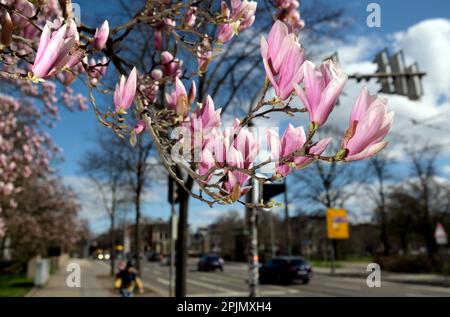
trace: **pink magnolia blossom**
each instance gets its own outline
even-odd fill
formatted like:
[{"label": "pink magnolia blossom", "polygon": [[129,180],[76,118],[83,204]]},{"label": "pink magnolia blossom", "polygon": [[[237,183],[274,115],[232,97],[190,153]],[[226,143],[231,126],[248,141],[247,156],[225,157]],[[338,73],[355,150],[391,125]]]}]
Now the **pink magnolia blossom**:
[{"label": "pink magnolia blossom", "polygon": [[145,122],[144,120],[140,120],[134,127],[133,130],[136,135],[137,135],[143,132],[146,128]]},{"label": "pink magnolia blossom", "polygon": [[[251,186],[243,186],[250,178],[250,176],[240,171],[236,170],[229,170],[227,173],[227,177],[222,186],[224,191],[228,193],[231,200],[233,202],[239,199],[243,195],[247,193],[250,190]],[[227,165],[241,169],[245,168],[244,167],[244,158],[242,153],[233,146],[230,146],[226,155],[226,161]]]},{"label": "pink magnolia blossom", "polygon": [[287,99],[291,95],[294,90],[294,86],[300,83],[303,78],[302,66],[304,61],[304,51],[294,34],[288,32],[287,26],[282,22],[278,20],[274,23],[267,40],[261,35],[261,53],[266,73],[275,90],[276,95],[283,100]]},{"label": "pink magnolia blossom", "polygon": [[158,96],[159,90],[159,81],[163,76],[163,72],[159,69],[155,69],[151,71],[150,76],[153,80],[154,81],[150,84],[141,88],[146,98],[152,103],[156,101]]},{"label": "pink magnolia blossom", "polygon": [[327,120],[335,105],[338,97],[341,93],[347,79],[347,75],[343,73],[339,66],[329,59],[318,68],[310,61],[306,61],[303,65],[305,90],[296,84],[295,90],[300,99],[308,111],[311,122],[320,126]]},{"label": "pink magnolia blossom", "polygon": [[213,99],[208,95],[203,105],[199,105],[196,109],[191,115],[190,121],[192,133],[202,133],[204,139],[202,143],[205,144],[207,143],[208,135],[211,131],[220,127],[221,125],[221,118],[220,116],[221,112],[220,108],[216,110]]},{"label": "pink magnolia blossom", "polygon": [[130,108],[133,102],[136,93],[137,81],[137,74],[135,66],[130,73],[127,80],[124,75],[122,75],[119,83],[117,83],[114,94],[114,99],[115,111],[118,113],[125,113],[126,110]]},{"label": "pink magnolia blossom", "polygon": [[109,24],[107,20],[105,20],[101,25],[100,27],[96,29],[96,31],[94,35],[94,47],[98,50],[102,50],[105,48],[109,35]]},{"label": "pink magnolia blossom", "polygon": [[[200,175],[202,176],[208,174],[209,172],[216,164],[215,160],[211,151],[207,148],[204,148],[201,154],[198,170],[199,174]],[[204,183],[208,183],[211,179],[213,177],[213,173],[210,173],[205,180],[203,180]]]},{"label": "pink magnolia blossom", "polygon": [[257,1],[237,0],[231,0],[231,19],[239,21],[238,30],[239,32],[249,27],[253,24],[255,20],[255,16],[257,5]]},{"label": "pink magnolia blossom", "polygon": [[189,27],[193,27],[194,26],[196,21],[196,17],[195,13],[197,12],[197,8],[195,7],[190,7],[187,11],[184,18],[184,24]]},{"label": "pink magnolia blossom", "polygon": [[159,51],[160,50],[162,49],[163,45],[163,35],[161,30],[156,28],[153,34],[153,40],[155,49]]},{"label": "pink magnolia blossom", "polygon": [[285,162],[280,162],[281,159],[285,159],[303,146],[306,141],[306,136],[303,127],[294,128],[290,123],[282,136],[281,141],[277,132],[271,129],[267,130],[267,142],[268,146],[271,151],[272,160],[274,160],[276,169],[276,175],[283,177],[290,173],[292,169],[290,165],[293,162],[294,158],[291,158]]},{"label": "pink magnolia blossom", "polygon": [[76,64],[80,61],[82,56],[79,56],[77,50],[74,55],[73,51],[76,47],[76,36],[72,35],[68,36],[69,33],[67,24],[65,24],[56,31],[51,34],[50,28],[48,24],[46,24],[41,35],[38,49],[36,54],[35,61],[32,67],[33,74],[36,78],[43,79],[51,76],[59,72],[65,67],[70,67]]},{"label": "pink magnolia blossom", "polygon": [[255,136],[250,130],[246,128],[242,128],[238,130],[240,121],[237,119],[235,119],[232,137],[237,133],[237,134],[234,138],[233,146],[243,155],[244,163],[244,168],[248,169],[252,167],[257,155],[259,151],[259,140]]},{"label": "pink magnolia blossom", "polygon": [[201,45],[197,46],[197,60],[199,72],[202,73],[206,72],[207,69],[209,65],[210,61],[212,57],[212,49],[210,41],[208,37],[204,37],[204,38],[201,43]]},{"label": "pink magnolia blossom", "polygon": [[235,34],[235,28],[233,24],[231,23],[224,23],[226,24],[222,24],[218,27],[217,38],[218,41],[223,44],[227,42],[233,38]]},{"label": "pink magnolia blossom", "polygon": [[174,110],[178,116],[186,117],[188,113],[190,106],[193,102],[195,98],[196,92],[196,85],[193,81],[190,89],[189,96],[187,93],[184,85],[177,76],[175,79],[175,90],[170,94],[166,94],[166,99],[169,109]]},{"label": "pink magnolia blossom", "polygon": [[[332,138],[328,138],[318,141],[317,143],[310,147],[309,151],[308,151],[310,155],[321,155],[326,149],[332,140]],[[301,169],[306,167],[316,159],[310,157],[304,156],[299,156],[294,159],[295,166],[297,169]]]},{"label": "pink magnolia blossom", "polygon": [[298,32],[300,30],[304,28],[305,24],[304,20],[301,19],[299,9],[300,4],[298,0],[276,0],[276,4],[280,11],[277,16],[277,18],[288,24],[292,28],[294,32]]},{"label": "pink magnolia blossom", "polygon": [[342,144],[342,149],[338,155],[342,155],[346,161],[361,160],[374,155],[384,148],[388,142],[384,140],[392,124],[394,117],[394,111],[387,112],[387,100],[374,96],[370,95],[366,87],[364,87],[354,105],[350,118],[350,126],[345,135]]},{"label": "pink magnolia blossom", "polygon": [[177,77],[181,77],[182,73],[181,66],[182,66],[182,62],[174,57],[170,52],[166,51],[165,51],[161,53],[161,68],[164,75],[173,78]]},{"label": "pink magnolia blossom", "polygon": [[255,1],[239,0],[231,0],[231,11],[225,1],[221,1],[221,11],[222,17],[230,22],[226,22],[219,25],[217,34],[217,38],[220,43],[225,43],[232,39],[236,34],[251,26],[255,20],[255,15],[257,4]]},{"label": "pink magnolia blossom", "polygon": [[108,61],[106,56],[103,57],[103,58],[97,61],[96,59],[92,58],[89,60],[89,64],[88,73],[91,77],[97,79],[101,79],[106,73],[108,65]]}]

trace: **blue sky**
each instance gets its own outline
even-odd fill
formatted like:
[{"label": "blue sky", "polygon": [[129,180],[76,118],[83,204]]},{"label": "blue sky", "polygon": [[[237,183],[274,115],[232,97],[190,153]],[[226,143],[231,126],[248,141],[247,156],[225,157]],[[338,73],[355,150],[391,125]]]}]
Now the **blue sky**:
[{"label": "blue sky", "polygon": [[[421,23],[426,20],[433,20],[436,25],[440,25],[436,19],[441,18],[444,22],[450,20],[450,2],[442,0],[412,1],[401,0],[390,0],[376,1],[381,7],[381,28],[370,28],[366,26],[367,4],[375,1],[335,0],[323,2],[347,8],[348,17],[353,17],[355,22],[348,35],[349,43],[338,43],[338,50],[340,55],[350,71],[371,70],[370,60],[373,53],[387,43],[392,46],[404,45],[410,48],[406,54],[410,53],[415,60],[422,57],[415,54],[415,48],[409,39],[413,39],[415,35],[433,28]],[[93,146],[89,140],[100,126],[92,110],[82,112],[78,111],[70,112],[61,107],[61,120],[50,132],[56,144],[63,149],[65,161],[56,166],[64,177],[77,189],[77,180],[80,176],[78,162],[83,159],[83,153]],[[166,196],[164,186],[154,184],[150,190],[153,194],[144,207],[144,216],[167,218],[170,209],[165,200]],[[77,0],[81,8],[82,19],[93,25],[102,21],[107,13],[114,12],[113,1],[104,1],[100,7],[97,2]],[[198,201],[192,200],[191,207],[191,221],[194,226],[204,225],[225,211],[233,209],[243,209],[239,206],[220,207],[210,211],[208,206]],[[402,97],[392,97],[396,110],[399,114],[396,119],[404,117],[425,118],[429,115],[421,111],[421,103],[410,103]],[[106,228],[108,224],[101,212],[101,206],[84,207],[83,216],[93,213],[99,216],[92,217],[91,227],[94,231],[98,232]],[[447,155],[440,160],[441,171],[444,176],[448,177],[450,172],[450,161]],[[426,96],[423,106],[430,104],[430,111],[439,111],[430,96]],[[428,134],[433,135],[436,131],[423,131],[413,127],[408,133]],[[112,99],[109,95],[98,100],[99,103],[111,103]],[[354,63],[351,58],[363,54],[368,56]],[[73,87],[77,91],[85,91],[83,84],[78,83]],[[443,107],[449,104],[448,95],[444,96]],[[88,200],[85,193],[79,197],[82,203]],[[429,66],[431,72],[433,64],[421,63]],[[402,174],[408,174],[404,167]],[[363,39],[369,39],[373,44],[367,42]],[[314,0],[304,1],[305,4]],[[449,52],[443,58],[448,58]],[[339,113],[335,115],[339,119]],[[355,50],[360,47],[360,51]]]}]

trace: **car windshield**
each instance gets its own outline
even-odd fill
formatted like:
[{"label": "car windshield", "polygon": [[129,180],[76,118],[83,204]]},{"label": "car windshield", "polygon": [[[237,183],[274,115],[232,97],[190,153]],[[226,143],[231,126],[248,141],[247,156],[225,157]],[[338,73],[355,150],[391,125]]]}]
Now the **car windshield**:
[{"label": "car windshield", "polygon": [[294,259],[296,260],[292,260],[291,263],[292,266],[299,266],[306,265],[307,263],[307,262],[301,259]]},{"label": "car windshield", "polygon": [[209,256],[207,259],[207,260],[212,262],[213,261],[218,261],[219,259],[219,257],[217,256]]}]

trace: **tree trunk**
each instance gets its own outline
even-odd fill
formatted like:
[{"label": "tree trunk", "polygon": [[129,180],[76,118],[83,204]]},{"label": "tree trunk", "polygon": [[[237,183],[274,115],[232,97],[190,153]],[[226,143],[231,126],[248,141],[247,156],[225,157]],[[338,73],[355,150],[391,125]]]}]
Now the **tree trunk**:
[{"label": "tree trunk", "polygon": [[116,241],[115,224],[115,213],[112,213],[110,218],[111,222],[110,234],[111,244],[110,257],[111,255],[110,262],[110,275],[113,276],[115,275],[115,245]]},{"label": "tree trunk", "polygon": [[134,239],[135,259],[135,267],[139,272],[140,270],[140,253],[141,249],[140,240],[140,213],[141,215],[140,206],[140,191],[139,189],[136,193],[135,208],[135,235]]}]

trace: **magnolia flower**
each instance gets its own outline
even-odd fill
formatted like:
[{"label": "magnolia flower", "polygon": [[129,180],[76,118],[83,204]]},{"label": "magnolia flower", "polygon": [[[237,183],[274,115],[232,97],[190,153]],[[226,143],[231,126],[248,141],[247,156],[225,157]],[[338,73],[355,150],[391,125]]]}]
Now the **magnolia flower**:
[{"label": "magnolia flower", "polygon": [[160,50],[162,49],[163,43],[163,35],[161,30],[157,29],[155,29],[153,36],[153,40],[155,49],[159,51]]},{"label": "magnolia flower", "polygon": [[298,84],[302,81],[303,77],[302,65],[304,61],[304,51],[294,34],[288,32],[287,26],[282,22],[277,20],[269,33],[268,40],[261,36],[261,53],[266,73],[274,88],[277,96],[284,101],[291,95],[294,90],[294,86]]},{"label": "magnolia flower", "polygon": [[165,51],[161,53],[161,65],[162,71],[164,75],[172,78],[179,77],[183,74],[181,68],[182,62],[177,59],[175,59],[173,55],[169,52]]},{"label": "magnolia flower", "polygon": [[[202,151],[198,168],[199,175],[203,176],[204,175],[208,174],[211,168],[212,168],[216,165],[215,160],[212,153],[211,152],[208,148],[206,148]],[[210,173],[203,182],[205,183],[209,182],[213,175],[213,173]]]},{"label": "magnolia flower", "polygon": [[199,72],[202,73],[206,72],[212,56],[212,49],[211,44],[209,38],[205,36],[202,41],[200,45],[197,46],[197,60]]},{"label": "magnolia flower", "polygon": [[298,9],[300,5],[299,1],[295,0],[277,0],[276,5],[280,10],[277,16],[277,19],[281,20],[286,23],[292,27],[293,31],[297,32],[299,30],[304,28],[305,24],[304,20],[301,19],[300,14]]},{"label": "magnolia flower", "polygon": [[231,0],[231,19],[239,21],[238,30],[239,32],[249,27],[253,24],[255,20],[255,16],[257,5],[257,1],[237,0]]},{"label": "magnolia flower", "polygon": [[369,94],[368,89],[364,87],[354,105],[350,118],[350,126],[346,132],[342,144],[342,149],[338,154],[338,158],[344,158],[346,161],[359,160],[369,157],[377,153],[385,147],[388,142],[383,140],[387,134],[392,124],[394,116],[394,111],[387,112],[387,100]]},{"label": "magnolia flower", "polygon": [[192,83],[189,93],[189,97],[186,91],[185,87],[181,81],[177,76],[175,79],[175,90],[170,94],[166,94],[166,99],[169,109],[174,110],[178,116],[186,117],[188,113],[190,105],[192,104],[195,98],[196,93],[196,89],[195,82]]},{"label": "magnolia flower", "polygon": [[234,35],[243,30],[249,27],[254,23],[255,19],[255,15],[257,4],[255,1],[251,1],[231,0],[231,12],[225,1],[221,1],[221,14],[223,19],[229,20],[230,21],[219,25],[217,36],[218,41],[221,43],[225,43],[232,39]]},{"label": "magnolia flower", "polygon": [[235,28],[232,23],[224,23],[226,24],[221,24],[218,28],[217,39],[219,42],[223,44],[227,42],[232,39],[235,34]]},{"label": "magnolia flower", "polygon": [[[282,136],[281,141],[278,134],[270,128],[267,132],[267,143],[270,150],[272,158],[275,162],[276,172],[275,174],[280,177],[284,177],[292,171],[291,165],[292,167],[294,158],[288,158],[288,156],[292,154],[299,149],[305,144],[306,140],[306,136],[303,127],[294,128],[290,123]],[[281,163],[280,160],[287,160]]]},{"label": "magnolia flower", "polygon": [[318,69],[312,62],[306,61],[303,65],[304,77],[303,81],[305,86],[305,90],[296,84],[295,89],[298,96],[308,111],[311,123],[321,126],[327,120],[336,103],[338,97],[341,93],[348,76],[343,73],[339,66],[331,60],[327,60]]},{"label": "magnolia flower", "polygon": [[[223,190],[229,194],[229,199],[233,202],[239,199],[243,195],[247,193],[250,190],[251,186],[243,186],[250,178],[250,176],[242,172],[232,169],[227,172],[227,176],[225,180],[222,185]],[[244,161],[243,154],[233,146],[230,146],[226,155],[226,162],[228,166],[235,167],[240,169],[244,168]]]},{"label": "magnolia flower", "polygon": [[137,77],[136,68],[134,67],[130,73],[127,80],[124,75],[122,75],[119,83],[117,83],[114,94],[114,99],[115,111],[118,113],[125,113],[127,109],[131,107],[136,93],[137,81]]},{"label": "magnolia flower", "polygon": [[108,65],[108,60],[106,56],[105,55],[102,59],[98,60],[98,61],[93,58],[90,59],[88,65],[89,63],[88,73],[92,78],[98,79],[102,78],[106,73]]},{"label": "magnolia flower", "polygon": [[184,24],[189,27],[191,27],[195,25],[196,20],[196,16],[195,14],[197,10],[197,8],[192,6],[187,11],[184,18]]},{"label": "magnolia flower", "polygon": [[66,24],[62,26],[55,32],[51,33],[49,25],[46,24],[41,35],[39,44],[34,63],[32,67],[32,72],[35,78],[41,79],[49,77],[60,71],[65,67],[70,67],[78,63],[82,57],[79,53],[79,49],[73,54],[73,49],[77,47],[75,45],[77,36],[73,35],[68,36],[68,27]]},{"label": "magnolia flower", "polygon": [[[317,143],[310,147],[308,153],[311,155],[321,155],[326,149],[329,144],[332,140],[332,138],[327,138],[317,142]],[[313,158],[306,156],[299,156],[294,159],[295,167],[295,168],[300,169],[304,168],[314,161],[314,158]]]},{"label": "magnolia flower", "polygon": [[134,127],[133,130],[136,135],[137,135],[143,132],[146,128],[145,122],[144,120],[140,120]]},{"label": "magnolia flower", "polygon": [[107,20],[105,20],[100,27],[96,29],[96,31],[94,35],[94,47],[98,50],[103,50],[105,47],[109,34],[109,24]]},{"label": "magnolia flower", "polygon": [[[255,138],[254,134],[249,130],[245,128],[241,128],[237,133],[236,137],[234,139],[233,145],[238,151],[242,153],[244,162],[244,168],[248,169],[252,167],[257,155],[259,151],[259,140]],[[239,127],[239,120],[236,118],[233,131],[237,131]],[[234,136],[234,132],[232,136]]]},{"label": "magnolia flower", "polygon": [[197,132],[201,131],[205,134],[210,132],[212,130],[220,127],[221,123],[221,119],[220,115],[221,113],[221,109],[215,110],[214,102],[212,98],[208,95],[203,105],[198,106],[194,112],[191,116],[192,125],[193,129],[193,132]]}]

